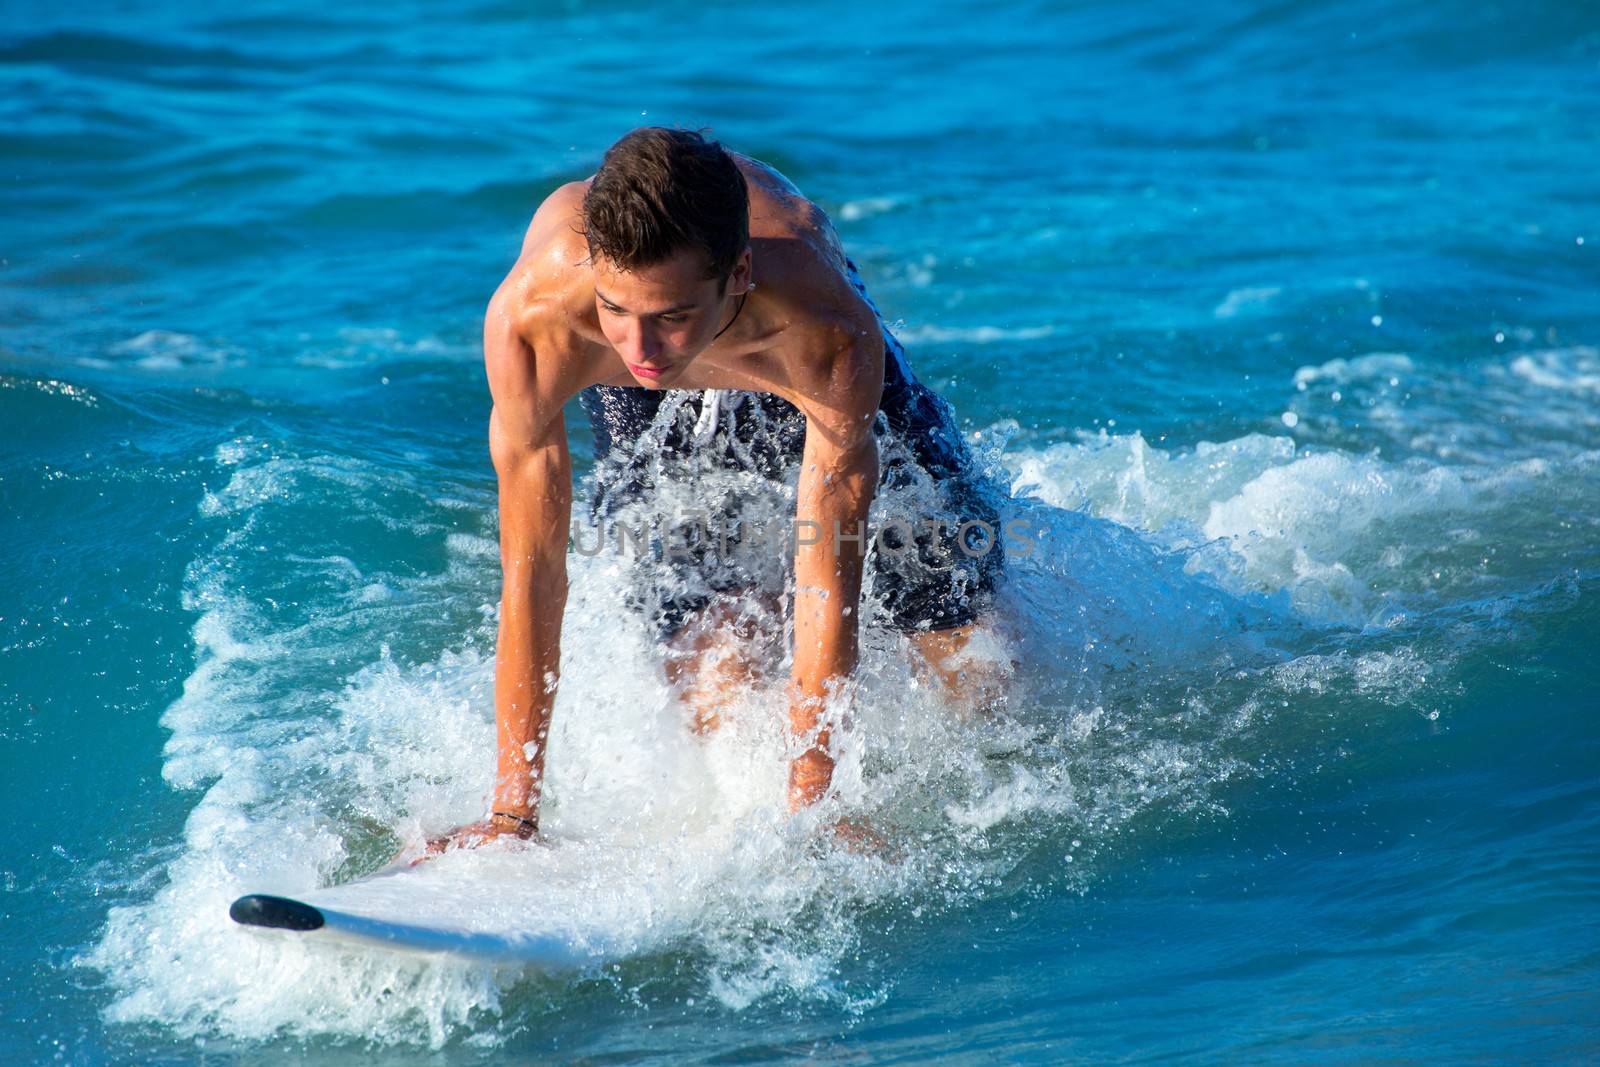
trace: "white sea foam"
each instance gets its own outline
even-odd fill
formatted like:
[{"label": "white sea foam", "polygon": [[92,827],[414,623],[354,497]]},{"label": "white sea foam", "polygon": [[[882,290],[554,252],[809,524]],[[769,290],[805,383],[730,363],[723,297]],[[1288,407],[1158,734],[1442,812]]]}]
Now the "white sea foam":
[{"label": "white sea foam", "polygon": [[902,203],[899,199],[890,197],[870,197],[844,202],[838,210],[838,217],[843,221],[856,221],[892,211]]},{"label": "white sea foam", "polygon": [[364,367],[401,358],[425,359],[431,363],[474,362],[481,358],[481,350],[475,344],[465,344],[431,335],[409,337],[393,327],[342,327],[331,341],[304,333],[297,339],[304,346],[293,359],[298,366],[338,370]]},{"label": "white sea foam", "polygon": [[[661,671],[661,649],[620,603],[635,574],[615,554],[571,558],[572,584],[543,820],[555,846],[448,857],[441,873],[508,885],[503,905],[472,914],[475,927],[511,933],[531,923],[608,936],[607,950],[622,957],[676,955],[689,990],[735,1010],[774,998],[829,1001],[850,1009],[884,995],[882,986],[843,988],[834,975],[874,932],[859,923],[863,908],[892,898],[937,911],[982,894],[1045,840],[1068,880],[1091,878],[1097,849],[1150,808],[1221,813],[1215,787],[1250,768],[1225,742],[1282,714],[1284,698],[1341,687],[1407,700],[1438,666],[1405,646],[1296,659],[1280,637],[1305,623],[1393,621],[1399,609],[1426,606],[1429,582],[1411,582],[1422,532],[1449,533],[1495,493],[1522,493],[1545,477],[1532,468],[1486,474],[1299,449],[1290,439],[1256,434],[1220,444],[1162,451],[1140,438],[1100,436],[1013,456],[1017,497],[1006,516],[1025,523],[993,639],[973,666],[1020,664],[1003,715],[963,717],[913,666],[901,635],[865,630],[860,672],[840,701],[838,799],[826,814],[863,815],[893,838],[897,858],[854,855],[815,833],[821,812],[785,817],[784,662],[725,709],[725,727],[707,741],[693,734]],[[214,541],[185,578],[185,604],[195,612],[196,667],[167,713],[166,781],[197,796],[176,858],[157,852],[167,880],[140,904],[114,910],[91,957],[117,992],[111,1019],[158,1022],[185,1034],[336,1035],[437,1046],[468,1033],[492,1043],[525,985],[553,980],[500,966],[321,949],[241,930],[225,917],[229,901],[248,890],[302,894],[377,868],[392,850],[481,815],[492,780],[493,601],[499,569],[487,498],[444,501],[403,470],[241,438],[217,451],[217,484],[199,508]],[[346,512],[397,507],[386,527],[435,546],[445,561],[432,573],[382,568],[345,540]],[[427,656],[396,654],[389,642],[417,643],[430,633]],[[620,979],[619,996],[647,997],[646,980]]]},{"label": "white sea foam", "polygon": [[[381,469],[325,457],[297,457],[241,440],[218,451],[226,482],[204,499],[201,517],[221,530],[214,551],[190,568],[185,603],[201,614],[194,631],[198,665],[162,721],[170,733],[164,776],[177,789],[202,790],[164,887],[145,906],[115,911],[92,958],[122,990],[111,1018],[159,1020],[183,1032],[265,1037],[276,1033],[339,1033],[436,1044],[498,1007],[503,991],[524,978],[487,966],[318,951],[286,941],[250,937],[225,917],[230,899],[250,889],[305,893],[351,867],[371,869],[386,850],[480,815],[492,771],[491,659],[478,649],[444,650],[432,662],[403,666],[379,649],[341,684],[314,665],[348,657],[468,570],[489,581],[497,562],[491,541],[458,531],[444,535],[452,562],[444,576],[376,580],[353,559],[339,554],[281,552],[290,588],[327,590],[306,622],[274,627],[262,580],[235,570],[285,531],[273,519],[319,484],[328,493],[395,491]],[[787,948],[768,942],[759,964],[747,956],[729,922],[789,924],[843,868],[861,871],[857,886],[872,886],[874,861],[847,859],[794,871],[805,833],[780,819],[785,752],[776,681],[728,710],[729,726],[707,745],[692,739],[678,705],[666,696],[655,649],[620,620],[615,606],[624,569],[604,558],[576,561],[566,680],[554,736],[545,821],[561,848],[536,856],[525,874],[566,890],[541,901],[575,923],[602,926],[631,952],[665,950],[688,939],[730,945],[707,980],[741,998],[799,984],[846,949],[853,930],[836,913]],[[371,618],[376,583],[398,604]],[[523,923],[525,914],[480,914],[480,922]],[[840,785],[861,789],[845,758]]]},{"label": "white sea foam", "polygon": [[906,344],[929,343],[967,343],[985,345],[1009,341],[1032,340],[1050,336],[1054,333],[1054,326],[1047,324],[1031,327],[1001,327],[985,325],[970,327],[947,327],[929,324],[896,328],[895,335]]},{"label": "white sea foam", "polygon": [[1541,459],[1565,463],[1576,448],[1587,448],[1600,432],[1600,409],[1593,401],[1600,379],[1600,359],[1593,348],[1577,346],[1511,354],[1502,361],[1448,366],[1419,361],[1403,353],[1377,352],[1300,368],[1294,375],[1295,394],[1290,404],[1296,439],[1306,444],[1329,443],[1344,451],[1380,448],[1387,457],[1416,456],[1433,464],[1487,471],[1523,460]]},{"label": "white sea foam", "polygon": [[160,329],[147,331],[111,346],[108,352],[146,370],[171,370],[197,366],[225,366],[239,361],[240,352],[230,347],[211,343],[191,334]]},{"label": "white sea foam", "polygon": [[1295,372],[1293,379],[1296,388],[1303,391],[1313,383],[1324,382],[1336,385],[1349,383],[1358,379],[1409,374],[1416,366],[1409,356],[1401,353],[1373,352],[1349,359],[1339,358],[1314,366],[1303,366]]},{"label": "white sea foam", "polygon": [[1420,460],[1389,462],[1377,456],[1304,449],[1288,437],[1257,435],[1170,451],[1155,448],[1140,435],[1103,435],[1055,446],[1017,461],[1017,488],[1061,506],[1080,506],[1123,525],[1148,532],[1161,544],[1187,553],[1187,566],[1238,594],[1284,595],[1306,620],[1360,626],[1383,626],[1515,570],[1516,558],[1490,558],[1474,536],[1453,545],[1450,530],[1497,524],[1540,497],[1560,495],[1557,467],[1538,459],[1487,467],[1439,465]]},{"label": "white sea foam", "polygon": [[1272,302],[1283,291],[1281,286],[1261,286],[1259,287],[1248,287],[1231,290],[1221,302],[1213,310],[1214,317],[1221,319],[1234,317],[1245,311],[1264,307]]},{"label": "white sea foam", "polygon": [[1572,348],[1540,351],[1519,355],[1512,360],[1509,367],[1513,374],[1539,387],[1590,395],[1600,394],[1600,349],[1582,346]]}]

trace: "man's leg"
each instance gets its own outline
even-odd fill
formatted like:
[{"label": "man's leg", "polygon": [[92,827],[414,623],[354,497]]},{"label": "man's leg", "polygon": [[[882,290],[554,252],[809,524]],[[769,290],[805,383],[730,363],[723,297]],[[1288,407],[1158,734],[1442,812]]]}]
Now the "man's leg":
[{"label": "man's leg", "polygon": [[738,597],[721,597],[693,614],[670,639],[666,667],[667,677],[689,710],[692,729],[705,736],[719,727],[723,710],[761,677],[768,658],[763,631],[772,607],[751,594]]}]

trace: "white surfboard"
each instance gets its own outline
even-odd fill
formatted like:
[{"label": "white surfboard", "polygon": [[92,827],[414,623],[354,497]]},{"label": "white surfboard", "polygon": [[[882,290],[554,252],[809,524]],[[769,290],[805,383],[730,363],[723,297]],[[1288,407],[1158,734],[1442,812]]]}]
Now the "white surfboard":
[{"label": "white surfboard", "polygon": [[637,941],[617,926],[604,900],[595,907],[584,906],[583,886],[563,877],[558,865],[547,864],[540,848],[521,855],[479,856],[448,854],[412,867],[391,868],[352,882],[292,896],[254,892],[235,899],[228,912],[235,922],[255,930],[306,941],[429,955],[444,955],[554,969],[573,968],[626,955]]}]

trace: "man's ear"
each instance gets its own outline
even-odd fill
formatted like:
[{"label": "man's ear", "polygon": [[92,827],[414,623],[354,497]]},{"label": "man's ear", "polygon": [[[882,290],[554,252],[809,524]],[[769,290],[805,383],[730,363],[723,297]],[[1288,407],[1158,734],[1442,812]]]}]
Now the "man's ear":
[{"label": "man's ear", "polygon": [[754,282],[752,274],[752,251],[748,244],[736,262],[730,275],[729,290],[733,295],[742,295],[754,289]]}]

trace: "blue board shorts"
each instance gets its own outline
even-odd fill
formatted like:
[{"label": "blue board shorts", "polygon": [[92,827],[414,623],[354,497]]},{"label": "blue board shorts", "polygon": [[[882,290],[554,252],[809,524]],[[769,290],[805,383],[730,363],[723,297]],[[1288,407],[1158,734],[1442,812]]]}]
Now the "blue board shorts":
[{"label": "blue board shorts", "polygon": [[[947,402],[914,378],[904,348],[883,322],[853,262],[847,262],[851,281],[879,317],[885,345],[884,388],[876,425],[881,465],[877,506],[863,541],[840,546],[867,552],[863,583],[863,619],[905,632],[943,630],[974,623],[988,608],[1005,569],[994,483],[979,474]],[[695,495],[695,480],[709,471],[730,472],[773,485],[790,484],[797,474],[805,440],[805,418],[799,410],[776,395],[732,390],[680,391],[594,385],[578,396],[593,429],[597,457],[590,508],[598,546],[624,515],[648,512],[671,481]],[[709,521],[633,540],[638,567],[627,598],[629,607],[645,615],[659,637],[670,636],[718,597],[743,595],[760,586],[753,548],[771,549],[773,527],[787,525],[768,511],[754,516],[742,513],[739,493],[728,494],[726,476],[704,498],[715,513]]]}]

